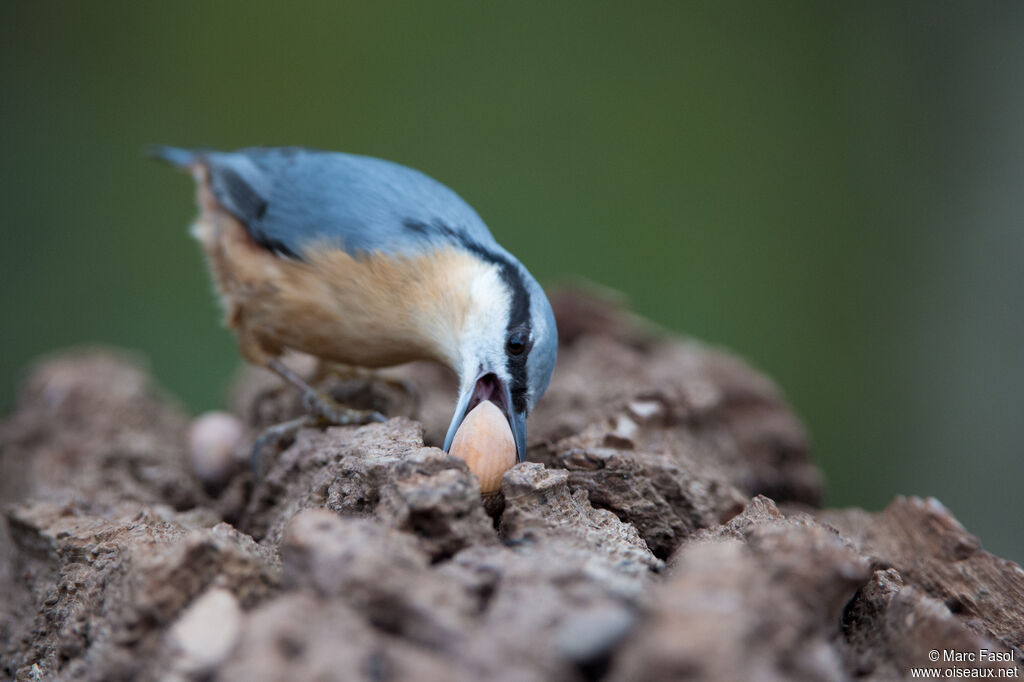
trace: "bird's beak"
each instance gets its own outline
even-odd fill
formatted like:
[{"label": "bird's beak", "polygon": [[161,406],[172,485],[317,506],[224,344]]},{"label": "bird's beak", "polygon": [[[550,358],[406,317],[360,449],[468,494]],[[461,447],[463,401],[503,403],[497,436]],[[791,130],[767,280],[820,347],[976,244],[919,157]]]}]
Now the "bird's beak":
[{"label": "bird's beak", "polygon": [[514,411],[508,386],[493,373],[486,373],[477,378],[475,382],[464,390],[460,396],[444,442],[444,450],[449,452],[456,433],[468,413],[484,400],[489,400],[498,406],[507,419],[515,441],[518,460],[525,461],[526,449],[526,413]]}]

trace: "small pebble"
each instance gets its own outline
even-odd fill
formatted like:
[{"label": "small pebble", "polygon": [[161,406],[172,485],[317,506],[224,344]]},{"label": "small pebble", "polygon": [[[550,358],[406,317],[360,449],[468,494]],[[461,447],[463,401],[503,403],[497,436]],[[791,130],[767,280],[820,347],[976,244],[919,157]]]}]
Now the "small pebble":
[{"label": "small pebble", "polygon": [[230,591],[223,588],[211,588],[195,600],[169,630],[170,643],[179,655],[175,667],[186,673],[200,673],[212,670],[227,658],[238,639],[241,628],[242,613],[236,598]]},{"label": "small pebble", "polygon": [[232,414],[214,411],[200,415],[193,420],[188,431],[188,443],[193,470],[199,479],[208,485],[218,485],[226,482],[238,465],[237,452],[244,436],[244,428],[240,420]]},{"label": "small pebble", "polygon": [[610,447],[627,448],[632,449],[635,445],[635,437],[639,429],[638,425],[626,415],[619,415],[614,419],[612,431],[605,435],[605,445]]},{"label": "small pebble", "polygon": [[564,657],[577,662],[587,662],[597,659],[606,654],[629,633],[635,623],[635,616],[624,608],[610,605],[593,607],[570,615],[563,623],[555,635],[555,646]]},{"label": "small pebble", "polygon": [[660,401],[654,400],[634,400],[628,404],[628,409],[635,418],[642,422],[650,421],[654,419],[663,417],[665,412],[665,407]]}]

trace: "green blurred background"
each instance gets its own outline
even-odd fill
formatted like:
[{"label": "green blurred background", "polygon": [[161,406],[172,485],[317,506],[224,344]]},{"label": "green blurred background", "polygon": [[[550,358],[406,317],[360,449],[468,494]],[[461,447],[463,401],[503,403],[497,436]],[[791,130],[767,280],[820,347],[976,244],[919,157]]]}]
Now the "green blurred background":
[{"label": "green blurred background", "polygon": [[238,361],[231,336],[220,327],[206,272],[186,228],[194,213],[190,179],[140,157],[146,142],[233,148],[253,144],[297,144],[383,156],[426,171],[460,192],[542,281],[577,274],[626,292],[638,311],[672,328],[731,348],[776,378],[808,425],[829,483],[829,504],[882,508],[896,493],[936,495],[994,552],[1024,561],[1024,416],[1019,395],[1024,379],[1024,4],[1018,3],[551,3],[4,2],[0,6],[1,249],[0,409],[10,408],[18,375],[35,355],[70,345],[99,342],[143,350],[160,381],[196,410],[218,406]]}]

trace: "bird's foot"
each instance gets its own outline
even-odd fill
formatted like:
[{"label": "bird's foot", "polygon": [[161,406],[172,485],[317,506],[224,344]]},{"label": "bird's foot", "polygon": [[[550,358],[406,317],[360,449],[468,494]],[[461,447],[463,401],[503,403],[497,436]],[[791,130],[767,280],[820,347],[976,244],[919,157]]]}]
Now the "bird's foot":
[{"label": "bird's foot", "polygon": [[415,383],[406,379],[390,376],[385,373],[371,369],[322,361],[317,366],[315,377],[321,379],[332,376],[342,381],[361,382],[368,385],[379,384],[405,397],[411,406],[412,412],[418,412],[421,402],[421,394]]},{"label": "bird's foot", "polygon": [[272,443],[276,444],[287,438],[292,438],[301,428],[309,426],[347,426],[387,421],[383,414],[373,410],[362,410],[345,407],[324,393],[319,392],[277,359],[271,359],[265,366],[301,391],[303,406],[308,414],[296,419],[284,422],[268,428],[259,436],[254,444],[250,459],[254,473],[259,477],[262,467],[262,452],[266,446]]},{"label": "bird's foot", "polygon": [[344,426],[386,421],[385,417],[377,411],[353,409],[342,406],[332,398],[316,389],[276,358],[271,358],[265,366],[301,392],[303,405],[307,411],[318,418],[323,424]]},{"label": "bird's foot", "polygon": [[300,429],[313,426],[343,426],[358,425],[376,422],[385,422],[386,418],[376,411],[345,408],[326,395],[313,391],[303,392],[302,403],[309,414],[277,424],[266,429],[258,436],[251,451],[250,462],[253,472],[260,478],[262,469],[263,451],[268,445],[280,443],[285,440],[292,439]]},{"label": "bird's foot", "polygon": [[292,439],[301,428],[318,424],[318,419],[313,415],[303,415],[302,417],[277,424],[265,429],[257,438],[252,448],[250,456],[250,465],[254,474],[260,479],[262,473],[262,451],[270,444],[276,445],[287,439]]},{"label": "bird's foot", "polygon": [[386,418],[381,414],[373,410],[360,410],[346,407],[341,405],[325,394],[312,390],[303,391],[302,403],[307,411],[316,418],[321,425],[332,425],[341,426],[358,425],[376,422],[385,422]]}]

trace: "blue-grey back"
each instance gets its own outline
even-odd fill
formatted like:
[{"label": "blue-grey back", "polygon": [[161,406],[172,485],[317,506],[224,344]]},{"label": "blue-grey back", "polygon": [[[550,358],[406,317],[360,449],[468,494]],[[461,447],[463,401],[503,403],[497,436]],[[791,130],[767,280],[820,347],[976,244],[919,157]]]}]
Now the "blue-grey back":
[{"label": "blue-grey back", "polygon": [[299,148],[249,148],[230,153],[154,146],[150,153],[181,168],[203,162],[209,169],[209,179],[215,199],[241,221],[259,244],[280,255],[301,258],[307,245],[334,244],[353,255],[378,252],[416,256],[429,248],[449,245],[462,249],[495,266],[510,292],[507,330],[525,330],[532,335],[533,349],[520,364],[520,374],[529,380],[513,385],[513,401],[524,401],[524,411],[545,392],[557,357],[557,329],[549,301],[542,288],[522,264],[497,243],[477,213],[452,190],[416,170],[377,158]]},{"label": "blue-grey back", "polygon": [[427,246],[451,243],[464,246],[468,243],[491,248],[498,246],[479,215],[452,190],[415,169],[377,158],[299,148],[249,148],[234,152],[194,151],[160,147],[155,155],[182,166],[200,159],[208,164],[213,195],[224,207],[243,222],[253,237],[270,249],[286,255],[300,256],[305,245],[312,243],[334,244],[355,255],[361,252],[415,253]]}]

